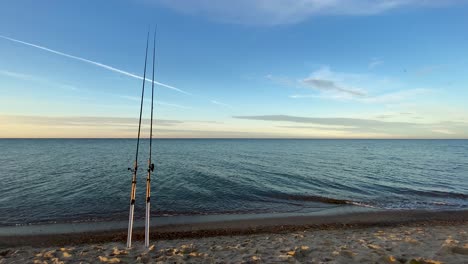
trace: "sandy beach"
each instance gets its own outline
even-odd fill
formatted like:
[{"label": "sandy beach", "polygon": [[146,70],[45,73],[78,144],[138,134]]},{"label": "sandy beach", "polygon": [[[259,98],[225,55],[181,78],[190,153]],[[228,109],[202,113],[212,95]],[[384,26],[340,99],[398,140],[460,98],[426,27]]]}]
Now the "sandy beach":
[{"label": "sandy beach", "polygon": [[[279,219],[264,220],[263,229],[256,226],[261,220],[252,221],[248,224],[241,222],[224,223],[225,229],[219,229],[215,223],[186,227],[193,231],[182,231],[182,226],[167,227],[154,233],[155,239],[149,249],[144,248],[140,231],[136,232],[133,249],[126,249],[123,230],[119,231],[88,234],[62,235],[27,237],[3,237],[0,252],[0,263],[190,263],[468,263],[468,224],[465,211],[451,214],[434,214],[428,213],[422,218],[423,213],[408,212],[392,218],[386,213],[362,214],[340,217],[341,221],[334,224],[326,223],[326,217],[321,224],[305,225],[302,221],[314,223],[314,217],[282,219],[296,224],[284,226]],[[405,220],[407,214],[416,220],[409,222]],[[382,221],[376,216],[386,217],[389,221]],[[245,229],[238,229],[239,225],[244,225]]]},{"label": "sandy beach", "polygon": [[345,229],[325,230],[308,230],[275,234],[265,234],[166,240],[161,240],[152,244],[149,249],[144,248],[141,241],[136,242],[131,250],[125,248],[125,242],[113,242],[98,244],[89,244],[61,247],[50,247],[40,248],[24,247],[5,249],[1,251],[0,263],[165,263],[299,263],[468,263],[468,224],[452,226],[425,226]]}]

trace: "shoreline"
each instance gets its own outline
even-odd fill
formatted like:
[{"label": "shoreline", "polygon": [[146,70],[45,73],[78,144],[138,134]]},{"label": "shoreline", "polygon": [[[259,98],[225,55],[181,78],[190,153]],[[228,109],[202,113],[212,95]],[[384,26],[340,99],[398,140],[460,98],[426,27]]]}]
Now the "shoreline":
[{"label": "shoreline", "polygon": [[[272,233],[272,234],[310,230],[327,230],[354,229],[374,227],[381,227],[442,226],[454,226],[468,224],[468,210],[456,211],[448,211],[400,210],[387,211],[372,211],[333,215],[320,215],[259,218],[191,223],[168,224],[159,226],[152,226],[150,239],[154,242],[161,240],[168,240],[224,236],[235,236]],[[113,242],[125,242],[127,233],[126,227],[101,231],[90,231],[70,233],[17,235],[13,234],[5,235],[0,235],[0,248],[6,248],[26,246],[43,247],[73,245]],[[133,230],[133,241],[141,241],[144,237],[144,228],[138,227]],[[53,228],[52,224],[47,228]]]}]

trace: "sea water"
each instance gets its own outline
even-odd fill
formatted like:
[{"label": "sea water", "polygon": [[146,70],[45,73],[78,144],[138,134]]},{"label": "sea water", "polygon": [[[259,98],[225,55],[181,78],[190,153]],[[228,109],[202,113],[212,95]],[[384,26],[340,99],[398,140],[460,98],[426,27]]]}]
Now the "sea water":
[{"label": "sea water", "polygon": [[[153,141],[153,161],[155,168],[152,178],[152,215],[159,216],[254,214],[289,214],[322,211],[344,206],[393,210],[423,209],[428,210],[462,210],[468,208],[468,140],[304,140],[282,139],[158,139]],[[71,222],[114,221],[127,220],[132,176],[128,168],[134,166],[136,139],[0,139],[0,226]],[[135,215],[136,219],[144,217],[148,146],[148,140],[143,139],[140,146]]]}]

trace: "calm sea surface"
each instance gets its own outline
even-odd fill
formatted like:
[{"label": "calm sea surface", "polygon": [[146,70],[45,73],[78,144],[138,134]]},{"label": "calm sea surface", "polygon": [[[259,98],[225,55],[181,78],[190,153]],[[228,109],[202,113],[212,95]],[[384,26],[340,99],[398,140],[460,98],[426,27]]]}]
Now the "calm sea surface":
[{"label": "calm sea surface", "polygon": [[[262,140],[173,139],[154,141],[154,162],[156,167],[152,183],[152,215],[161,216],[208,214],[282,213],[305,212],[350,205],[388,209],[428,209],[433,210],[468,209],[468,140]],[[128,139],[2,139],[0,145],[0,226],[63,222],[123,220],[127,219],[132,174],[126,169],[133,164],[136,140]],[[145,185],[148,141],[144,139],[141,147],[137,188],[136,218],[144,217]]]}]

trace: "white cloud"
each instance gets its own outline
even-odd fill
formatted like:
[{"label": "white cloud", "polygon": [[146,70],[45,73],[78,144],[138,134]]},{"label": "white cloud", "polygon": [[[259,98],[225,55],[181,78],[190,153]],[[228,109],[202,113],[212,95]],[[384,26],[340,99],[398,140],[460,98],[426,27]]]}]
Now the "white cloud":
[{"label": "white cloud", "polygon": [[312,77],[304,79],[301,82],[308,87],[322,91],[328,92],[332,92],[349,95],[350,96],[365,96],[366,93],[360,89],[349,88],[342,86],[338,84],[333,80],[316,78],[317,77]]},{"label": "white cloud", "polygon": [[238,0],[234,1],[230,0],[219,0],[215,1],[209,0],[146,0],[149,2],[155,2],[183,13],[205,16],[218,21],[230,23],[243,24],[268,25],[287,24],[297,23],[305,20],[311,17],[326,15],[373,15],[400,8],[438,7],[460,2],[456,0],[346,0]]},{"label": "white cloud", "polygon": [[[360,74],[336,72],[332,71],[327,65],[313,72],[308,77],[298,81],[299,85],[303,87],[316,90],[320,92],[320,97],[325,97],[339,99],[350,99],[356,97],[365,97],[369,92],[361,86],[371,78],[368,76]],[[300,98],[298,95],[294,98]]]},{"label": "white cloud", "polygon": [[313,72],[306,78],[300,79],[295,82],[282,76],[279,82],[277,77],[269,75],[266,78],[279,84],[283,84],[295,88],[306,88],[315,90],[315,93],[296,93],[289,96],[289,98],[298,99],[310,98],[343,101],[352,101],[371,104],[381,104],[400,103],[411,98],[415,98],[419,96],[431,93],[433,90],[420,88],[409,88],[405,85],[395,80],[368,74],[337,72],[332,71],[327,65]]},{"label": "white cloud", "polygon": [[362,97],[367,95],[367,90],[359,86],[364,83],[370,83],[373,78],[367,75],[350,73],[334,72],[327,66],[324,66],[313,72],[307,77],[296,80],[282,76],[274,76],[270,74],[264,77],[267,79],[277,84],[294,88],[305,88],[314,90],[320,92],[320,94],[304,95],[298,94],[290,96],[291,98],[322,97],[337,98],[337,99],[341,98]]}]

